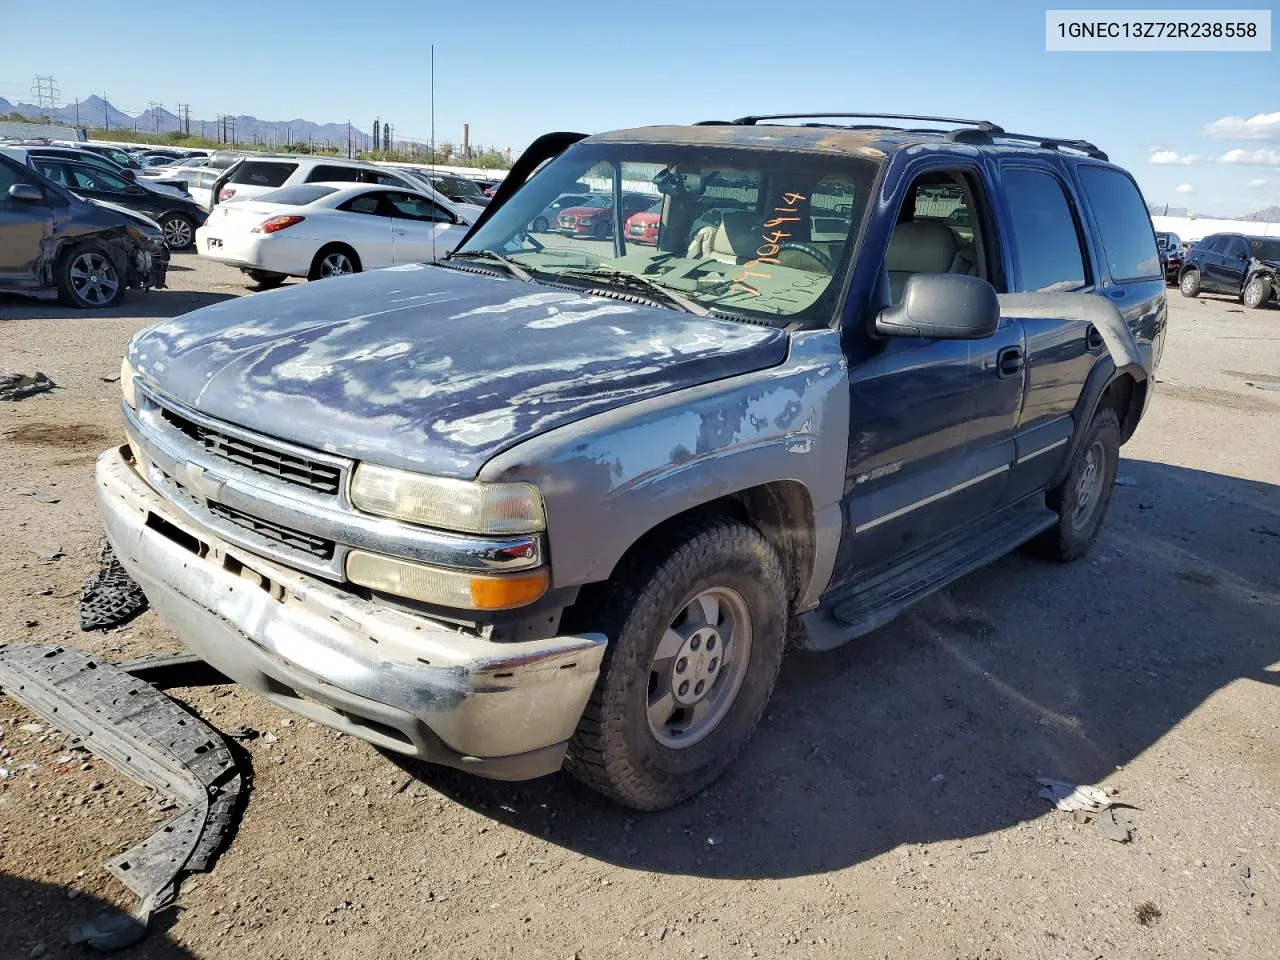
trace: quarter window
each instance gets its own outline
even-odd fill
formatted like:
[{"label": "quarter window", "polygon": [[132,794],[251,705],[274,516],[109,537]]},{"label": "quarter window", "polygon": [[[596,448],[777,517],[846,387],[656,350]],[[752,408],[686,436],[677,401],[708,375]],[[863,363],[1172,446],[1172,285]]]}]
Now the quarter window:
[{"label": "quarter window", "polygon": [[1128,176],[1116,170],[1093,166],[1081,166],[1079,171],[1082,184],[1097,223],[1111,279],[1118,282],[1161,277],[1160,263],[1149,213],[1136,186]]},{"label": "quarter window", "polygon": [[228,183],[243,184],[275,188],[280,187],[297,168],[297,163],[258,161],[246,161],[237,168],[229,179]]},{"label": "quarter window", "polygon": [[360,178],[358,168],[335,165],[317,165],[307,177],[307,182],[357,182]]},{"label": "quarter window", "polygon": [[1078,290],[1087,284],[1086,274],[1076,221],[1061,183],[1053,176],[1040,171],[1027,169],[1011,169],[1003,172],[1020,270],[1019,289],[1026,292]]}]

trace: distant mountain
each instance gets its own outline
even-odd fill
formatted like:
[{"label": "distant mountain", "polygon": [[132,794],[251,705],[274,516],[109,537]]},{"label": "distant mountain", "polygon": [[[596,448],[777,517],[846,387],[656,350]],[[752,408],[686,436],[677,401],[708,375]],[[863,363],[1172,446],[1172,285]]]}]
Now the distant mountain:
[{"label": "distant mountain", "polygon": [[1280,205],[1273,205],[1249,215],[1239,218],[1248,221],[1274,223],[1280,222]]},{"label": "distant mountain", "polygon": [[[1280,206],[1271,206],[1250,214],[1231,217],[1196,210],[1195,219],[1219,219],[1274,223],[1280,221]],[[1185,207],[1167,207],[1163,204],[1149,203],[1147,208],[1151,214],[1157,216],[1186,217],[1190,211]]]},{"label": "distant mountain", "polygon": [[[95,128],[122,129],[161,133],[183,129],[183,122],[178,115],[162,107],[150,109],[135,117],[117,109],[101,97],[94,95],[80,101],[79,106],[70,104],[50,112],[50,117],[57,122]],[[250,115],[240,115],[226,119],[228,136],[233,135],[237,143],[264,143],[283,146],[291,142],[327,143],[332,145],[345,144],[348,136],[347,123],[318,123],[303,119],[279,121],[264,121]],[[0,115],[16,112],[32,119],[37,119],[42,115],[38,106],[26,103],[11,103],[0,96]],[[190,133],[218,139],[219,123],[217,119],[199,119],[192,117],[189,125]],[[349,135],[362,140],[367,136],[365,132],[352,125]]]}]

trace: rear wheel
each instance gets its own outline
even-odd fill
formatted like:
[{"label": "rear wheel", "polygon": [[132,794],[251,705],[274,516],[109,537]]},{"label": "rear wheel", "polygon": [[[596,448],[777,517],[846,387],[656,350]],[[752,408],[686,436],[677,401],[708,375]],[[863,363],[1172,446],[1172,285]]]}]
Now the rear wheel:
[{"label": "rear wheel", "polygon": [[60,298],[66,304],[80,308],[100,308],[114,306],[122,300],[125,292],[125,281],[115,263],[101,244],[90,242],[74,248],[62,256],[56,269],[56,283]]},{"label": "rear wheel", "polygon": [[549,231],[549,225],[548,220],[544,217],[540,216],[535,218],[531,226],[531,232],[544,233]]},{"label": "rear wheel", "polygon": [[166,244],[171,250],[185,250],[194,246],[194,240],[195,226],[193,221],[184,214],[167,214],[161,224],[164,233]]},{"label": "rear wheel", "polygon": [[1242,302],[1247,308],[1256,309],[1265,305],[1271,298],[1273,291],[1272,281],[1262,277],[1255,277],[1246,284],[1242,294]]},{"label": "rear wheel", "polygon": [[1194,268],[1184,271],[1180,279],[1179,284],[1180,291],[1184,297],[1193,298],[1198,296],[1201,291],[1201,282],[1199,270]]},{"label": "rear wheel", "polygon": [[308,276],[308,280],[317,280],[357,273],[361,270],[359,258],[351,248],[339,244],[326,247],[320,250],[314,259]]},{"label": "rear wheel", "polygon": [[571,614],[576,629],[602,630],[610,639],[597,684],[569,747],[565,767],[580,780],[626,806],[648,810],[664,809],[691,797],[714,781],[745,745],[758,722],[773,689],[785,645],[787,606],[782,567],[772,547],[756,529],[732,520],[712,517],[687,523],[623,564],[611,585]]},{"label": "rear wheel", "polygon": [[1076,559],[1087,551],[1096,538],[1112,497],[1119,456],[1120,427],[1115,409],[1107,406],[1095,414],[1078,449],[1066,478],[1046,494],[1046,504],[1058,514],[1058,522],[1034,540],[1031,545],[1036,552],[1043,556],[1065,562]]}]

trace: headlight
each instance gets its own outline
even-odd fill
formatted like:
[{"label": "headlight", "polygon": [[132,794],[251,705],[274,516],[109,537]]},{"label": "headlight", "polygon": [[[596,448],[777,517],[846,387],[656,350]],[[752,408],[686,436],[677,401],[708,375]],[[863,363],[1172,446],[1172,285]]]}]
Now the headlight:
[{"label": "headlight", "polygon": [[504,535],[535,532],[546,528],[542,498],[535,486],[523,483],[484,484],[445,478],[437,478],[361,462],[355,469],[350,488],[351,501],[356,508],[369,513],[433,527],[468,533]]},{"label": "headlight", "polygon": [[122,359],[120,375],[120,386],[124,401],[132,410],[137,408],[137,398],[135,382],[135,372],[126,358]]},{"label": "headlight", "polygon": [[528,573],[493,575],[444,569],[359,551],[350,551],[346,563],[347,578],[352,582],[378,591],[450,608],[494,611],[510,609],[532,603],[545,593],[550,582],[546,567]]}]

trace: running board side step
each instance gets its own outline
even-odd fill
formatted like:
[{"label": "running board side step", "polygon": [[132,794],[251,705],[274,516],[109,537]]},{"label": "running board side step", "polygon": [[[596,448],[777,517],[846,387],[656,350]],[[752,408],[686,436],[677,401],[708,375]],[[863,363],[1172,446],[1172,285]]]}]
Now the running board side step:
[{"label": "running board side step", "polygon": [[965,528],[923,555],[911,558],[876,576],[828,599],[821,606],[799,617],[802,637],[797,644],[803,648],[818,651],[832,649],[884,625],[912,605],[963,576],[991,563],[1055,524],[1059,516],[1039,502],[1025,501],[993,517]]},{"label": "running board side step", "polygon": [[103,950],[118,949],[142,938],[152,913],[175,898],[181,873],[208,869],[232,832],[244,782],[228,745],[215,730],[149,684],[111,664],[78,649],[36,644],[0,645],[0,689],[70,735],[69,745],[85,747],[164,799],[162,808],[172,805],[179,811],[154,834],[106,863],[107,868],[141,900],[132,915],[107,915],[72,928],[71,939]]}]

